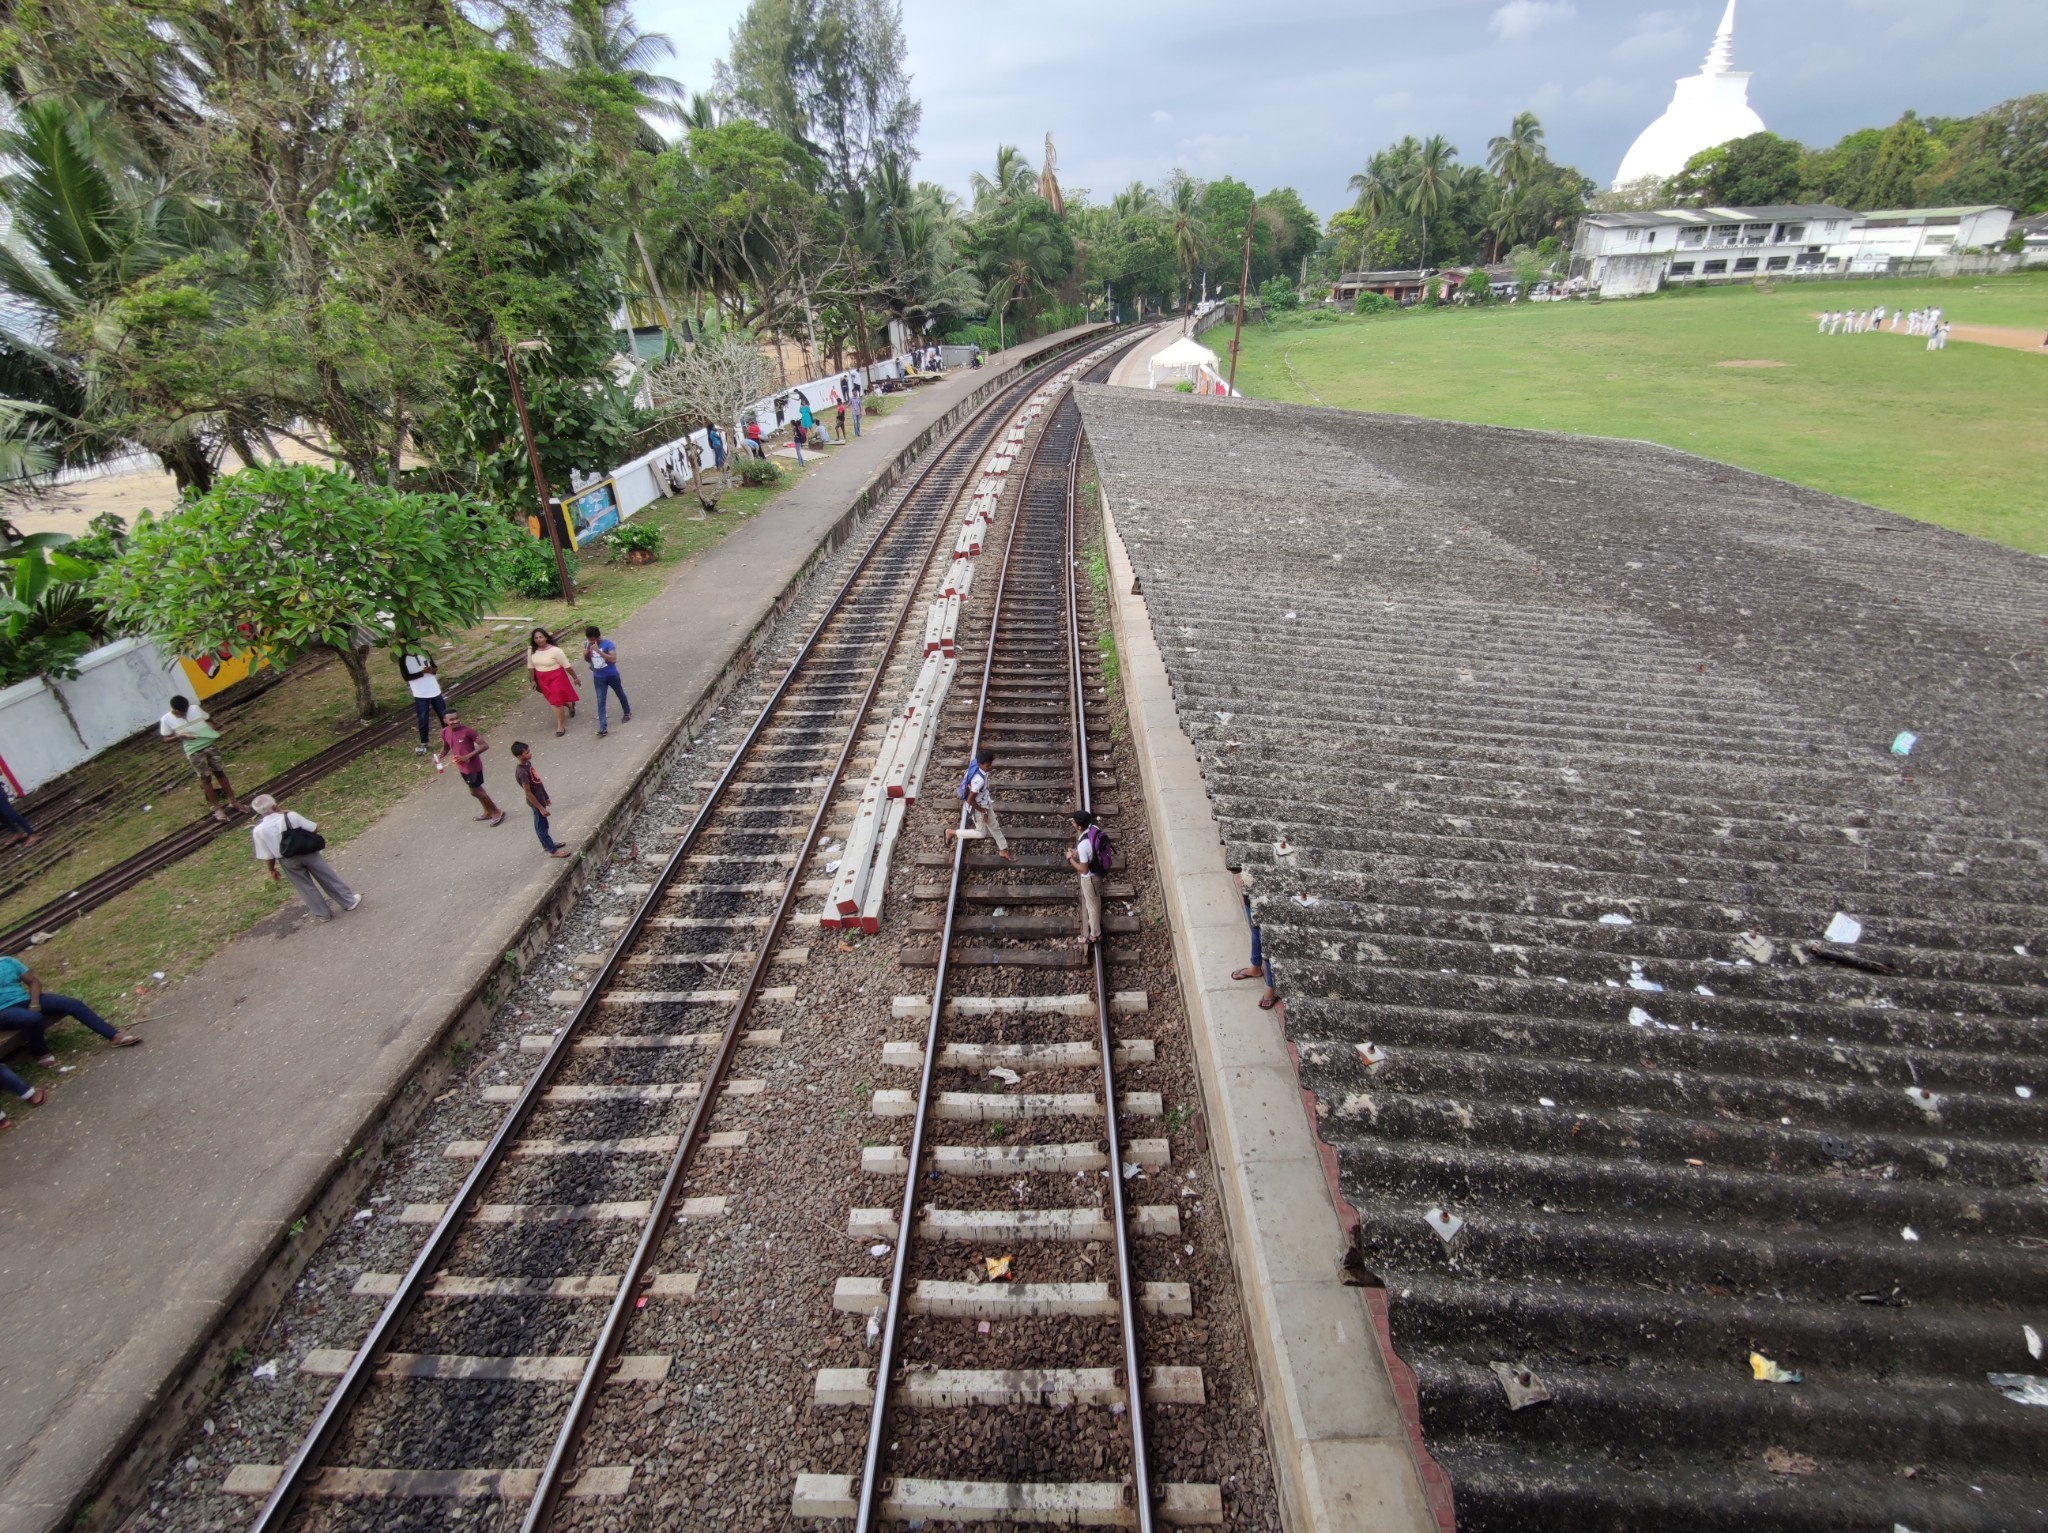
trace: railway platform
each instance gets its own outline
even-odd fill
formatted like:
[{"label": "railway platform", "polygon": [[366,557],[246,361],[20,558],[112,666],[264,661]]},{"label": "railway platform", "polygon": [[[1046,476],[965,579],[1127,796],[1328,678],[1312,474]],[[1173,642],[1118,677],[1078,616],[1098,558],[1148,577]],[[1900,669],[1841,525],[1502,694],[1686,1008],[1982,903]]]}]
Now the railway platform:
[{"label": "railway platform", "polygon": [[[0,1345],[9,1361],[0,1403],[0,1533],[115,1526],[204,1403],[207,1385],[286,1292],[327,1225],[346,1216],[364,1152],[417,1113],[421,1079],[465,1022],[489,1008],[494,973],[538,938],[602,866],[606,841],[686,725],[713,706],[722,680],[812,561],[932,429],[1075,331],[1021,346],[918,392],[856,440],[830,451],[801,483],[729,537],[619,630],[635,720],[600,743],[586,721],[557,741],[536,698],[491,733],[490,786],[511,798],[510,740],[530,739],[557,800],[556,836],[596,858],[546,859],[518,814],[496,830],[477,825],[453,777],[411,794],[334,856],[364,907],[325,927],[306,926],[297,906],[266,919],[157,1002],[141,1030],[152,1046],[116,1067],[85,1071],[6,1139],[0,1212]],[[298,806],[319,818],[316,788]]]}]

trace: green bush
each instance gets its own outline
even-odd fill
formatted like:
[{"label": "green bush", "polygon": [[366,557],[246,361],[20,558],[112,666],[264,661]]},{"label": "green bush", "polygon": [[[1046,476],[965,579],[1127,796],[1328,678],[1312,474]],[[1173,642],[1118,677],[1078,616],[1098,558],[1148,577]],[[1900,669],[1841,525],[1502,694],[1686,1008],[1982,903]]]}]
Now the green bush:
[{"label": "green bush", "polygon": [[509,560],[508,576],[512,590],[519,595],[533,599],[557,598],[562,594],[553,545],[545,539],[526,537],[515,546]]},{"label": "green bush", "polygon": [[777,483],[782,476],[780,467],[768,459],[743,456],[737,460],[736,471],[742,484],[750,486],[763,486]]},{"label": "green bush", "polygon": [[1259,287],[1259,297],[1262,305],[1269,312],[1283,312],[1299,309],[1301,300],[1293,279],[1282,273],[1269,279]]},{"label": "green bush", "polygon": [[1369,291],[1358,293],[1353,304],[1353,313],[1360,315],[1371,315],[1393,311],[1397,306],[1394,301],[1382,294]]},{"label": "green bush", "polygon": [[659,554],[663,541],[661,529],[647,522],[630,521],[621,524],[609,534],[609,541],[616,554],[638,553]]},{"label": "green bush", "polygon": [[1189,380],[1181,380],[1175,384],[1175,392],[1180,393],[1191,394],[1195,393],[1195,384]]}]

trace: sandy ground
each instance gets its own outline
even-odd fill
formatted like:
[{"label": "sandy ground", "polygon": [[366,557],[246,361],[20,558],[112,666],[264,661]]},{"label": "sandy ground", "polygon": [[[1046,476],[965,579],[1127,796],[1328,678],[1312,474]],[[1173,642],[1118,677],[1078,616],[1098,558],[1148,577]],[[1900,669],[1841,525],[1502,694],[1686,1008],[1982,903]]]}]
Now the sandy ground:
[{"label": "sandy ground", "polygon": [[[2032,352],[2048,355],[2048,344],[2044,344],[2044,331],[2029,327],[2001,326],[1950,322],[1951,339]],[[1916,341],[1924,345],[1926,338],[1897,331],[1899,338]],[[1818,321],[1820,312],[1816,311],[1810,317]],[[1895,333],[1887,330],[1881,333],[1889,335]],[[1742,365],[1726,362],[1722,365]]]},{"label": "sandy ground", "polygon": [[[29,503],[10,518],[23,533],[60,532],[83,536],[92,518],[106,511],[118,514],[132,528],[140,512],[147,509],[161,513],[170,509],[177,499],[174,478],[164,471],[140,471],[105,475],[64,485]],[[279,440],[277,444],[281,458],[288,463],[326,462],[330,460],[295,441]]]}]

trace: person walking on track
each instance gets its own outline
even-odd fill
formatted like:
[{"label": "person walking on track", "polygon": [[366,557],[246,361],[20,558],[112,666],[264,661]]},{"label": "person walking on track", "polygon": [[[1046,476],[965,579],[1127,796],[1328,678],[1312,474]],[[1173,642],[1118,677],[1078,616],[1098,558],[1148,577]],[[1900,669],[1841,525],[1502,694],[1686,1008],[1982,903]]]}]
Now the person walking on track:
[{"label": "person walking on track", "polygon": [[483,810],[475,819],[488,822],[494,827],[504,822],[507,813],[495,804],[485,789],[482,753],[491,747],[478,731],[465,724],[455,709],[449,709],[441,735],[445,756],[452,761],[464,784]]},{"label": "person walking on track", "polygon": [[532,812],[535,832],[542,847],[552,857],[565,857],[571,855],[569,848],[557,844],[550,835],[551,798],[532,760],[530,746],[524,741],[514,741],[511,748],[517,767],[515,777]]},{"label": "person walking on track", "polygon": [[947,840],[964,840],[993,839],[999,857],[1007,861],[1014,859],[994,807],[988,769],[996,762],[996,751],[984,744],[971,759],[958,790],[958,797],[969,805],[975,827],[971,829],[952,828],[947,831]]},{"label": "person walking on track", "polygon": [[528,663],[536,689],[553,710],[557,727],[555,733],[558,738],[566,734],[566,722],[573,714],[580,695],[576,686],[569,656],[560,647],[552,634],[544,628],[537,627],[531,630]]},{"label": "person walking on track", "polygon": [[239,810],[217,744],[221,734],[211,726],[207,711],[182,695],[170,699],[170,710],[160,718],[159,736],[178,740],[197,777],[203,795],[217,821],[228,822],[230,810]]},{"label": "person walking on track", "polygon": [[288,880],[317,922],[332,920],[329,899],[344,912],[360,907],[363,897],[351,890],[321,854],[326,846],[315,823],[293,812],[283,811],[274,796],[259,793],[250,806],[260,817],[251,834],[255,859],[268,865],[270,878]]},{"label": "person walking on track", "polygon": [[632,711],[621,682],[615,641],[602,637],[599,625],[587,625],[585,631],[584,659],[590,670],[596,696],[599,729],[598,739],[608,735],[607,691],[616,693],[621,710],[621,722],[631,722]]},{"label": "person walking on track", "polygon": [[1092,812],[1076,810],[1071,817],[1077,833],[1075,845],[1067,854],[1067,863],[1077,872],[1081,907],[1081,931],[1079,943],[1084,961],[1102,937],[1101,876],[1105,859],[1101,850],[1103,835]]},{"label": "person walking on track", "polygon": [[[115,1048],[139,1045],[144,1039],[113,1027],[81,999],[44,991],[36,973],[14,956],[0,956],[0,1030],[18,1031],[36,1062],[46,1068],[55,1068],[59,1062],[48,1046],[46,1031],[52,1021],[66,1017],[78,1021]],[[36,1106],[45,1098],[39,1087],[32,1091],[18,1074],[0,1067],[0,1084]]]},{"label": "person walking on track", "polygon": [[447,709],[436,663],[431,656],[418,649],[407,649],[399,655],[399,665],[413,701],[418,734],[417,754],[427,754],[429,747],[428,721],[431,713],[444,728],[447,720]]}]

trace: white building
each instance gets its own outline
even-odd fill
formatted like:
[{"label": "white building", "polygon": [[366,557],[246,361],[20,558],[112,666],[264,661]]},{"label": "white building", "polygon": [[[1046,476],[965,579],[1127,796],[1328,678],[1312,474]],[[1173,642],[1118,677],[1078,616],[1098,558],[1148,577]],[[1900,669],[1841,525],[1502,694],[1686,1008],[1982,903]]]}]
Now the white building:
[{"label": "white building", "polygon": [[1735,0],[1729,0],[1716,37],[1698,74],[1676,81],[1673,98],[1663,114],[1643,130],[1622,160],[1614,185],[1619,186],[1651,177],[1663,181],[1677,175],[1694,155],[1712,147],[1765,130],[1765,124],[1747,101],[1749,73],[1732,69]]},{"label": "white building", "polygon": [[1823,204],[1736,208],[1670,209],[1646,212],[1588,214],[1579,221],[1569,274],[1598,287],[1604,297],[1628,297],[1657,291],[1667,279],[1724,278],[1747,280],[1774,273],[1823,272],[1838,269],[1843,258],[1837,253],[1861,219],[1853,211]]},{"label": "white building", "polygon": [[1910,261],[1944,257],[1963,250],[1990,251],[1998,249],[2008,237],[2015,215],[2005,207],[1979,206],[1874,211],[1864,214],[1839,252],[1849,272],[1885,271],[1895,259]]}]

